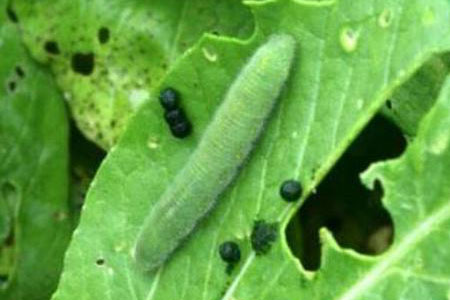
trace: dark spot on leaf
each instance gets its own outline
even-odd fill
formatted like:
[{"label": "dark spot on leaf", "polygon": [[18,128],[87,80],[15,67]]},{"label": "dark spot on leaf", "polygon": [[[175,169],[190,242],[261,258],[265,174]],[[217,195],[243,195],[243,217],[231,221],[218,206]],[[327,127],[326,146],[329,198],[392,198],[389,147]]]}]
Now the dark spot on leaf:
[{"label": "dark spot on leaf", "polygon": [[237,264],[229,263],[228,263],[226,267],[226,274],[231,275],[236,265]]},{"label": "dark spot on leaf", "polygon": [[60,54],[60,51],[58,43],[54,41],[46,41],[44,45],[44,48],[46,52],[52,55],[56,55]]},{"label": "dark spot on leaf", "polygon": [[15,71],[16,69],[16,72],[19,77],[23,78],[25,77],[25,73],[23,69],[19,66],[16,66]]},{"label": "dark spot on leaf", "polygon": [[15,81],[13,80],[12,80],[8,82],[8,89],[10,92],[14,92],[16,89],[17,85]]},{"label": "dark spot on leaf", "polygon": [[10,21],[14,23],[18,23],[19,21],[17,16],[15,12],[12,8],[11,5],[8,5],[7,9],[6,7],[6,12],[8,17]]},{"label": "dark spot on leaf", "polygon": [[268,223],[262,220],[260,220],[255,222],[251,236],[251,242],[253,250],[255,251],[257,255],[266,254],[270,249],[273,243],[277,239],[278,233],[278,223]]},{"label": "dark spot on leaf", "polygon": [[105,27],[101,27],[98,32],[98,39],[101,44],[104,44],[108,42],[110,38],[110,33],[109,29]]},{"label": "dark spot on leaf", "polygon": [[3,284],[4,285],[8,282],[9,276],[8,274],[0,274],[0,288]]},{"label": "dark spot on leaf", "polygon": [[56,221],[61,222],[67,219],[67,213],[63,211],[58,211],[54,213],[53,216]]},{"label": "dark spot on leaf", "polygon": [[99,266],[101,266],[105,264],[105,260],[102,258],[100,258],[96,260],[96,264]]},{"label": "dark spot on leaf", "polygon": [[392,109],[392,101],[391,100],[387,100],[386,103],[386,105],[388,109]]},{"label": "dark spot on leaf", "polygon": [[8,235],[4,242],[4,245],[7,246],[11,247],[12,246],[15,244],[15,234],[14,229],[15,228],[11,227]]},{"label": "dark spot on leaf", "polygon": [[90,53],[75,53],[72,57],[72,67],[73,71],[82,75],[87,76],[92,74],[94,70],[95,64],[95,59],[94,55],[91,51]]}]

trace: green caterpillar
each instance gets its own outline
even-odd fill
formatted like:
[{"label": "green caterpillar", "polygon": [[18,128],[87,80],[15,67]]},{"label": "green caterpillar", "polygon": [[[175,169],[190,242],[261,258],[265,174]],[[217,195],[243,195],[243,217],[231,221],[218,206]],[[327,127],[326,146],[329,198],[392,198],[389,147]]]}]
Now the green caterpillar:
[{"label": "green caterpillar", "polygon": [[224,100],[216,112],[203,137],[185,165],[176,176],[173,182],[165,191],[159,200],[151,209],[138,235],[134,256],[137,262],[143,265],[146,270],[152,270],[162,264],[187,236],[214,205],[216,200],[238,173],[240,167],[248,156],[274,106],[282,88],[288,77],[295,50],[295,41],[291,36],[283,34],[271,36],[266,43],[260,46],[241,71],[229,89]]}]

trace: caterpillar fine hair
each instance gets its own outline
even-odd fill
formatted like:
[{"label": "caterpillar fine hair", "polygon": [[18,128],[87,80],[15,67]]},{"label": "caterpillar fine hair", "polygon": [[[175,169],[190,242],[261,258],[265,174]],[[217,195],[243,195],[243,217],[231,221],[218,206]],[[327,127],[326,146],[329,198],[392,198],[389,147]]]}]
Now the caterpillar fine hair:
[{"label": "caterpillar fine hair", "polygon": [[183,167],[176,176],[173,182],[164,192],[161,197],[150,210],[138,235],[134,255],[137,262],[147,270],[152,270],[161,265],[188,235],[192,232],[196,225],[214,205],[219,196],[223,192],[238,173],[240,167],[247,158],[263,128],[265,122],[268,118],[288,77],[295,50],[295,42],[292,36],[282,34],[270,36],[267,42],[260,46],[240,72],[228,91],[222,103],[218,108],[197,147]]}]

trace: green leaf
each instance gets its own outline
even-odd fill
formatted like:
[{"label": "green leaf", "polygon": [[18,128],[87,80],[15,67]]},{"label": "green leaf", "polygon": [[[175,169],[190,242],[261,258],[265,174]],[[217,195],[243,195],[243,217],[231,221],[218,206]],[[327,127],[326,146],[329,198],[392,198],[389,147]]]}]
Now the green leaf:
[{"label": "green leaf", "polygon": [[[162,116],[163,112],[155,96],[144,104],[129,124],[119,144],[112,149],[93,182],[86,201],[82,217],[66,256],[64,272],[54,300],[81,299],[297,299],[307,290],[320,299],[329,299],[338,294],[332,289],[315,288],[309,283],[314,274],[305,271],[289,252],[283,233],[289,218],[302,202],[290,204],[281,200],[278,193],[279,186],[286,179],[296,178],[302,182],[305,191],[303,199],[312,191],[357,134],[383,104],[387,96],[435,53],[450,49],[450,29],[448,25],[449,1],[356,1],[343,0],[334,2],[281,1],[248,2],[256,19],[255,35],[249,41],[207,36],[184,55],[164,81],[163,86],[171,86],[180,91],[184,108],[194,127],[193,135],[183,140],[172,138]],[[145,216],[195,148],[214,112],[239,70],[254,50],[274,31],[293,35],[298,43],[298,52],[291,78],[262,138],[236,181],[219,200],[218,206],[199,226],[190,238],[155,275],[140,272],[131,255],[137,234]],[[255,220],[279,223],[279,237],[267,254],[258,256],[251,250],[249,238]],[[241,247],[242,260],[230,273],[218,254],[219,245],[226,240],[234,240]],[[329,287],[344,288],[349,286],[341,284],[354,277],[343,274],[342,265],[333,281],[326,282]],[[369,259],[354,261],[355,268],[362,270],[370,265]]]},{"label": "green leaf", "polygon": [[393,120],[403,131],[407,135],[412,137],[416,135],[419,122],[430,109],[436,100],[442,85],[450,69],[450,60],[443,55],[433,57],[410,79],[404,84],[396,90],[390,99],[386,102],[386,106],[382,108],[383,114]]},{"label": "green leaf", "polygon": [[[249,12],[239,1],[187,0],[132,1],[114,0],[50,0],[40,1],[16,0],[14,4],[22,27],[25,41],[34,57],[40,61],[50,64],[69,104],[78,126],[86,136],[107,150],[115,144],[130,117],[139,106],[153,96],[148,89],[158,85],[168,69],[180,54],[193,45],[204,32],[245,37],[250,35],[253,25]],[[78,54],[92,54],[92,71],[89,67],[89,56],[76,60]],[[74,68],[74,60],[79,61],[78,68]]]},{"label": "green leaf", "polygon": [[2,238],[0,242],[0,273],[2,280],[8,275],[7,283],[0,282],[0,298],[7,300],[37,300],[48,299],[56,288],[62,266],[63,256],[68,243],[71,231],[68,212],[68,122],[63,101],[48,73],[28,57],[27,52],[20,42],[18,29],[6,20],[4,4],[8,1],[2,1],[0,5],[0,171],[0,211],[8,220],[6,227],[2,228]]},{"label": "green leaf", "polygon": [[[446,299],[450,292],[450,270],[447,266],[450,262],[450,250],[448,246],[450,242],[450,188],[447,181],[450,176],[450,77],[447,78],[439,98],[420,125],[417,137],[401,158],[373,165],[363,176],[363,181],[372,188],[376,180],[380,180],[385,191],[383,202],[393,217],[395,228],[395,239],[391,249],[381,256],[374,259],[359,256],[349,251],[344,252],[334,244],[330,235],[324,232],[323,236],[325,247],[323,270],[317,277],[317,285],[325,285],[338,279],[337,269],[346,266],[346,271],[353,274],[346,281],[343,277],[341,283],[342,289],[334,289],[335,298],[340,300],[363,299],[371,299],[375,294],[381,299]],[[365,265],[357,263],[363,260]]]}]

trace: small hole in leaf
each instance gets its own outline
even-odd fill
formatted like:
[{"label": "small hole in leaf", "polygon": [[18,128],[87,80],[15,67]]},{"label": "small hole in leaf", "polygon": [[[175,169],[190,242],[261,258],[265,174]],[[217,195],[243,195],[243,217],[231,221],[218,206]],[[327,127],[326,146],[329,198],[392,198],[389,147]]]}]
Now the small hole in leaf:
[{"label": "small hole in leaf", "polygon": [[393,18],[393,14],[392,10],[388,9],[385,9],[380,15],[378,19],[378,24],[383,28],[388,28],[391,23]]},{"label": "small hole in leaf", "polygon": [[288,244],[293,254],[299,258],[306,269],[311,270],[317,270],[320,265],[320,250],[319,229],[325,226],[329,229],[340,246],[344,248],[351,248],[361,253],[375,255],[386,251],[392,242],[394,231],[393,224],[390,214],[383,206],[381,202],[383,194],[381,184],[376,183],[373,190],[368,190],[361,182],[359,176],[374,162],[396,157],[402,154],[406,147],[406,142],[401,130],[388,120],[380,116],[376,116],[366,127],[351,145],[316,189],[316,193],[309,196],[299,211],[290,221],[286,231]]},{"label": "small hole in leaf", "polygon": [[100,258],[96,260],[96,264],[99,266],[101,266],[105,264],[105,260],[102,258]]},{"label": "small hole in leaf", "polygon": [[107,43],[109,41],[110,37],[110,33],[109,29],[105,27],[101,27],[98,32],[98,38],[100,43],[103,44]]},{"label": "small hole in leaf", "polygon": [[94,55],[91,51],[90,53],[75,53],[72,57],[72,67],[73,71],[82,75],[87,76],[92,74],[94,70],[95,64],[95,59]]},{"label": "small hole in leaf", "polygon": [[44,43],[44,48],[46,52],[52,55],[56,55],[60,54],[60,51],[58,43],[54,41],[48,41]]}]

